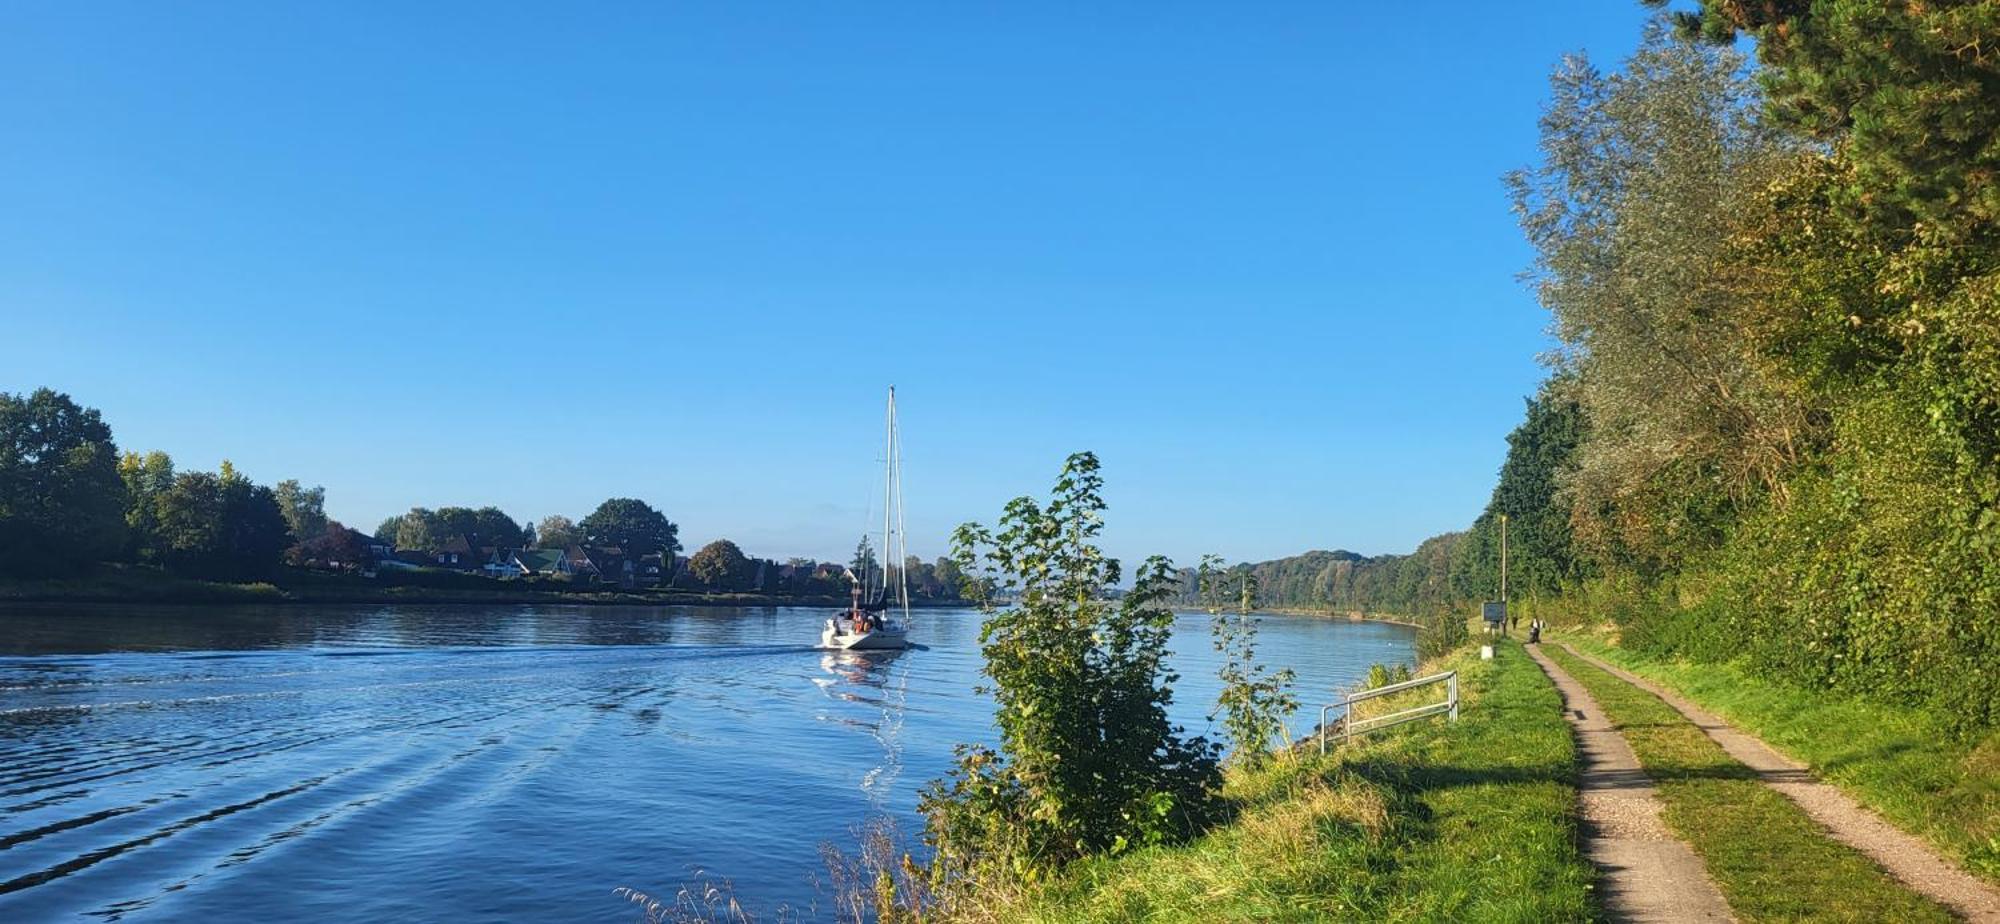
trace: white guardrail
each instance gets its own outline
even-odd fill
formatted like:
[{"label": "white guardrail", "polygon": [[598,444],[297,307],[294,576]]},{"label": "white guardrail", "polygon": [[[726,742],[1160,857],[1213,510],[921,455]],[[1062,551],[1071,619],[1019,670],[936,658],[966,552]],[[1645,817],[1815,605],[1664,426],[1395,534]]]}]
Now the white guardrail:
[{"label": "white guardrail", "polygon": [[[1342,741],[1355,736],[1436,715],[1445,714],[1451,722],[1458,718],[1459,695],[1457,671],[1441,673],[1348,694],[1341,701],[1320,707],[1318,735],[1320,755],[1326,754],[1328,737],[1327,713],[1335,709],[1343,709],[1339,736]],[[1438,683],[1446,684],[1446,700],[1356,721],[1352,719],[1353,706],[1357,703]]]}]

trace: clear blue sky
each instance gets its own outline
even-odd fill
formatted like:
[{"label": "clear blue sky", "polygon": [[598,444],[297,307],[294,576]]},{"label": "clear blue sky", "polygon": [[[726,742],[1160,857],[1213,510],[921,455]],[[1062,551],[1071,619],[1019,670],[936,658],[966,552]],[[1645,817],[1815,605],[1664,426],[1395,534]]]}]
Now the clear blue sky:
[{"label": "clear blue sky", "polygon": [[1066,452],[1089,448],[1105,460],[1113,554],[1262,559],[1319,547],[1390,553],[1469,522],[1483,505],[1538,368],[1546,318],[1515,277],[1529,262],[1498,177],[1532,160],[1547,72],[1569,50],[1613,64],[1633,48],[1646,13],[1634,0],[1526,4],[759,4],[8,4],[0,29],[0,391],[52,386],[104,411],[124,449],[166,449],[182,467],[212,468],[225,457],[256,479],[324,484],[331,515],[363,530],[413,505],[499,505],[520,519],[583,514],[608,495],[642,496],[680,523],[689,547],[726,535],[755,555],[842,557],[871,518],[885,385],[901,392],[913,552],[936,556],[950,527],[1047,485]]}]

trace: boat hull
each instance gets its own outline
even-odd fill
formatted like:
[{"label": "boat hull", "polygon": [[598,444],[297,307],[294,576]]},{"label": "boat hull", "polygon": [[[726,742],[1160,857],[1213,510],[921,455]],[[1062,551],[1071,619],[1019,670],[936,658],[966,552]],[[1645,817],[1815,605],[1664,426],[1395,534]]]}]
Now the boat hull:
[{"label": "boat hull", "polygon": [[846,650],[883,650],[902,649],[907,647],[906,631],[899,627],[886,626],[859,633],[841,632],[829,626],[822,632],[822,648]]}]

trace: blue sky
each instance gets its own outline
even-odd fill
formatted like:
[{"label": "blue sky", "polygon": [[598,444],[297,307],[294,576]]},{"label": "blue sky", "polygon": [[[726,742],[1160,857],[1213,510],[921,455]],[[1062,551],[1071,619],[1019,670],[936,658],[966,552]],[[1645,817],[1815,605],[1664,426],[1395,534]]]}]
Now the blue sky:
[{"label": "blue sky", "polygon": [[0,391],[50,385],[104,411],[124,449],[166,449],[182,467],[212,468],[225,457],[256,479],[326,485],[330,514],[364,530],[411,505],[499,505],[520,519],[583,514],[608,495],[645,497],[680,524],[689,547],[725,535],[759,556],[843,556],[873,517],[883,387],[899,386],[913,552],[937,555],[951,526],[1046,486],[1066,453],[1091,448],[1105,461],[1113,554],[1262,559],[1320,547],[1392,553],[1470,521],[1482,506],[1538,369],[1545,317],[1515,277],[1529,262],[1498,177],[1531,161],[1548,70],[1569,50],[1613,64],[1633,48],[1646,13],[1636,2],[1573,0],[1538,4],[761,4],[11,4],[0,20]]}]

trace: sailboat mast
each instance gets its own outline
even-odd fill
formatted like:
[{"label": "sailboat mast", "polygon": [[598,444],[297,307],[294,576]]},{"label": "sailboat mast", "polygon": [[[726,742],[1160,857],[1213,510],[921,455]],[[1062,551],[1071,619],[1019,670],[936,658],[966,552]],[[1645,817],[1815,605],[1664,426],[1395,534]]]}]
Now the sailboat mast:
[{"label": "sailboat mast", "polygon": [[881,550],[883,574],[883,603],[888,603],[888,569],[894,554],[891,527],[894,515],[893,506],[895,493],[894,474],[895,413],[894,398],[894,387],[890,385],[885,422],[885,484],[883,538]]}]

